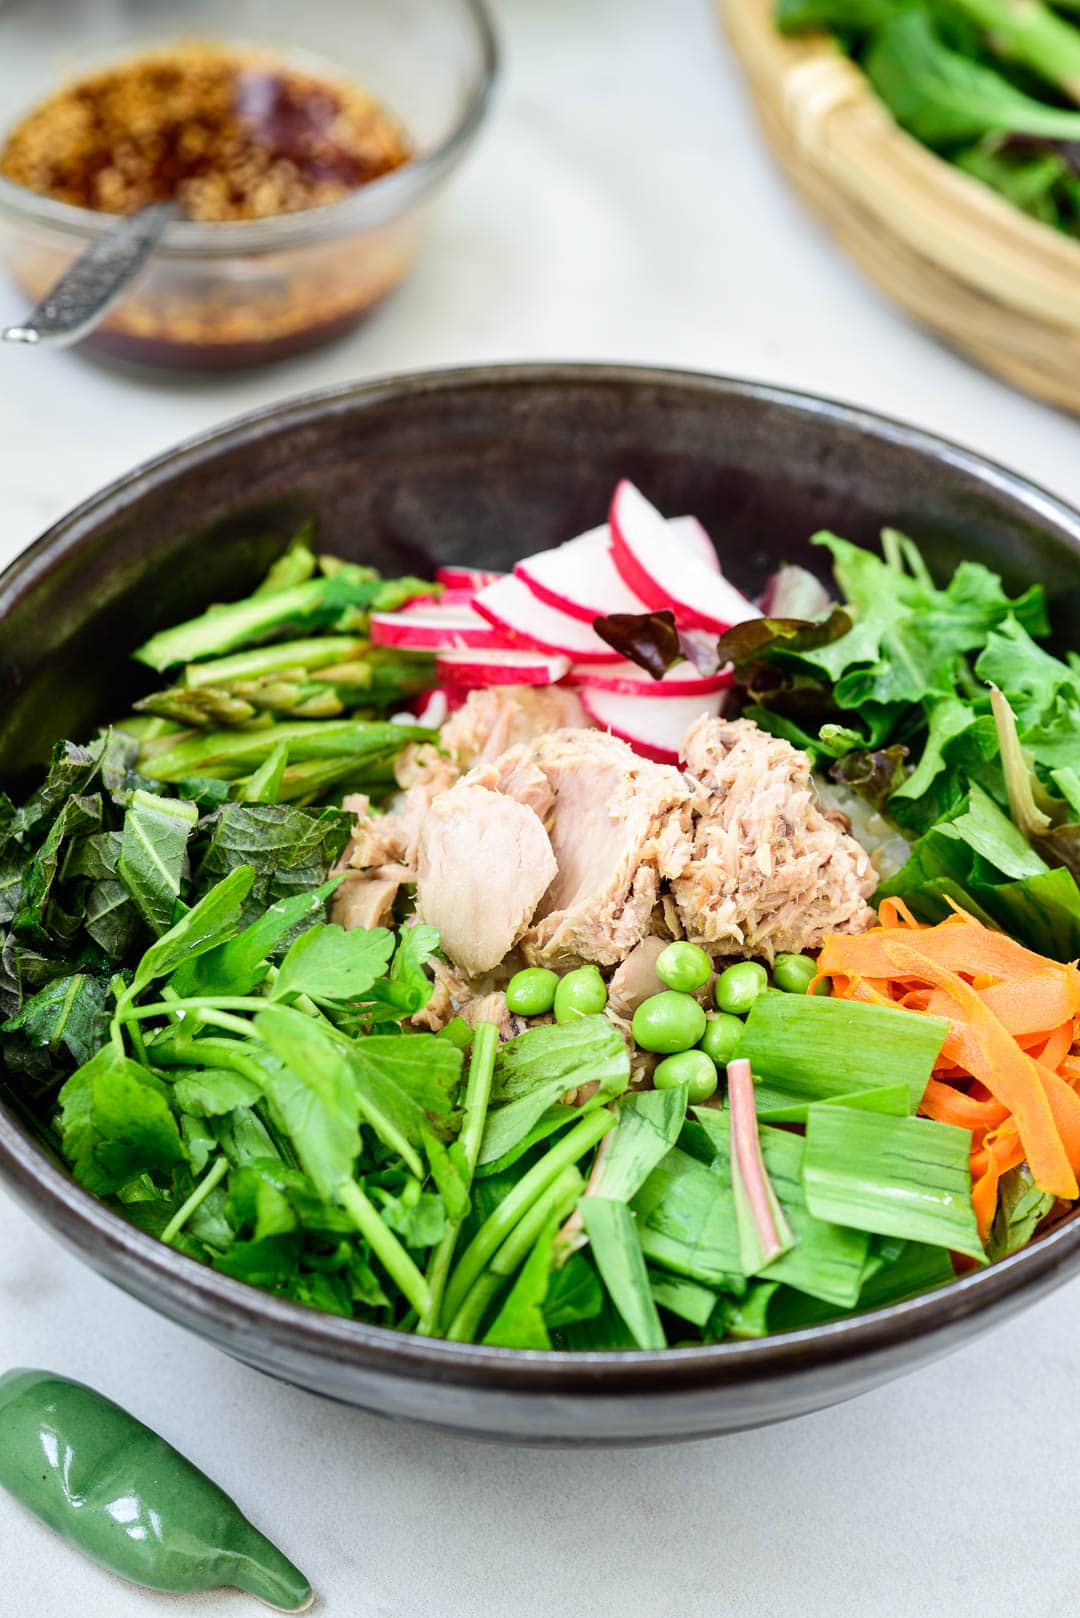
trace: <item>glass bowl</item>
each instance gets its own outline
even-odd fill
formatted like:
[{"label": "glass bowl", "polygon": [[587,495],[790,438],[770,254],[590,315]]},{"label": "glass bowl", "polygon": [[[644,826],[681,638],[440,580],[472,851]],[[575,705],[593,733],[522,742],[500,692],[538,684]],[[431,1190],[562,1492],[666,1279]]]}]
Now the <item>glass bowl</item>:
[{"label": "glass bowl", "polygon": [[[354,82],[377,97],[404,125],[416,151],[410,162],[335,203],[260,220],[213,223],[178,220],[170,224],[146,271],[81,346],[90,353],[145,365],[188,370],[228,369],[275,361],[325,343],[350,328],[406,274],[419,247],[429,203],[464,154],[483,120],[496,74],[496,42],[481,0],[290,0],[188,0],[179,11],[173,0],[15,0],[0,17],[0,100],[10,125],[63,82],[123,57],[189,39],[272,48],[300,66]],[[114,217],[32,193],[0,176],[0,262],[32,303],[38,301],[77,256],[116,221]]]}]

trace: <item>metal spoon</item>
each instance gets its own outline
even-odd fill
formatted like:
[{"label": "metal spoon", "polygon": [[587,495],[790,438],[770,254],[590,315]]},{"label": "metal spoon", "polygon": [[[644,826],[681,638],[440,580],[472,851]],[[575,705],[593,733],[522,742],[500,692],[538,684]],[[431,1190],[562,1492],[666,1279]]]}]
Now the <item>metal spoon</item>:
[{"label": "metal spoon", "polygon": [[121,217],[108,232],[96,240],[68,269],[22,325],[7,327],[0,334],[4,341],[29,345],[45,344],[62,347],[72,345],[93,330],[129,286],[156,247],[167,224],[180,212],[175,202],[151,204],[132,215]]}]

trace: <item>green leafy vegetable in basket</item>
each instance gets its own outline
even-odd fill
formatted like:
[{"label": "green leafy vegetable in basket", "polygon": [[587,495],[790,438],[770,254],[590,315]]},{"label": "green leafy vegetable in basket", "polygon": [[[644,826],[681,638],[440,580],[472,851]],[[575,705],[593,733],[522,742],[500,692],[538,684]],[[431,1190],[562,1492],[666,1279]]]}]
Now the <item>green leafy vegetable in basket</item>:
[{"label": "green leafy vegetable in basket", "polygon": [[776,24],[786,34],[829,28],[864,70],[870,83],[901,128],[1041,222],[1080,238],[1080,29],[1067,4],[1057,7],[1034,0],[1015,6],[1004,0],[777,0]]}]

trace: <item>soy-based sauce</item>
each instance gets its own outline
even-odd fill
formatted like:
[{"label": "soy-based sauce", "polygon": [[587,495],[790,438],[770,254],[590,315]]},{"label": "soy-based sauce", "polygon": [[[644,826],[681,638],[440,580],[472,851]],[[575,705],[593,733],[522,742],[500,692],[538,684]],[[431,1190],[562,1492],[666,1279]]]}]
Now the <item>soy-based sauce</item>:
[{"label": "soy-based sauce", "polygon": [[144,53],[69,83],[36,107],[13,128],[0,152],[0,174],[31,191],[96,211],[127,214],[155,201],[177,200],[190,218],[207,222],[266,218],[335,201],[405,163],[411,154],[407,135],[390,112],[358,86],[313,74],[270,52],[200,43]]}]

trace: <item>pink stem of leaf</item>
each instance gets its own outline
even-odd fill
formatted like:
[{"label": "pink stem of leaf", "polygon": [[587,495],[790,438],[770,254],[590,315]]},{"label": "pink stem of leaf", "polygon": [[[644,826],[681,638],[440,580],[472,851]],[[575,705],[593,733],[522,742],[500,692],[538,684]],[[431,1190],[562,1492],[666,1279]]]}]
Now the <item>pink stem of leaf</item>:
[{"label": "pink stem of leaf", "polygon": [[780,1255],[786,1248],[777,1226],[769,1192],[767,1176],[761,1153],[752,1074],[749,1060],[737,1058],[727,1065],[728,1096],[731,1119],[731,1138],[733,1151],[764,1256],[762,1267]]}]

